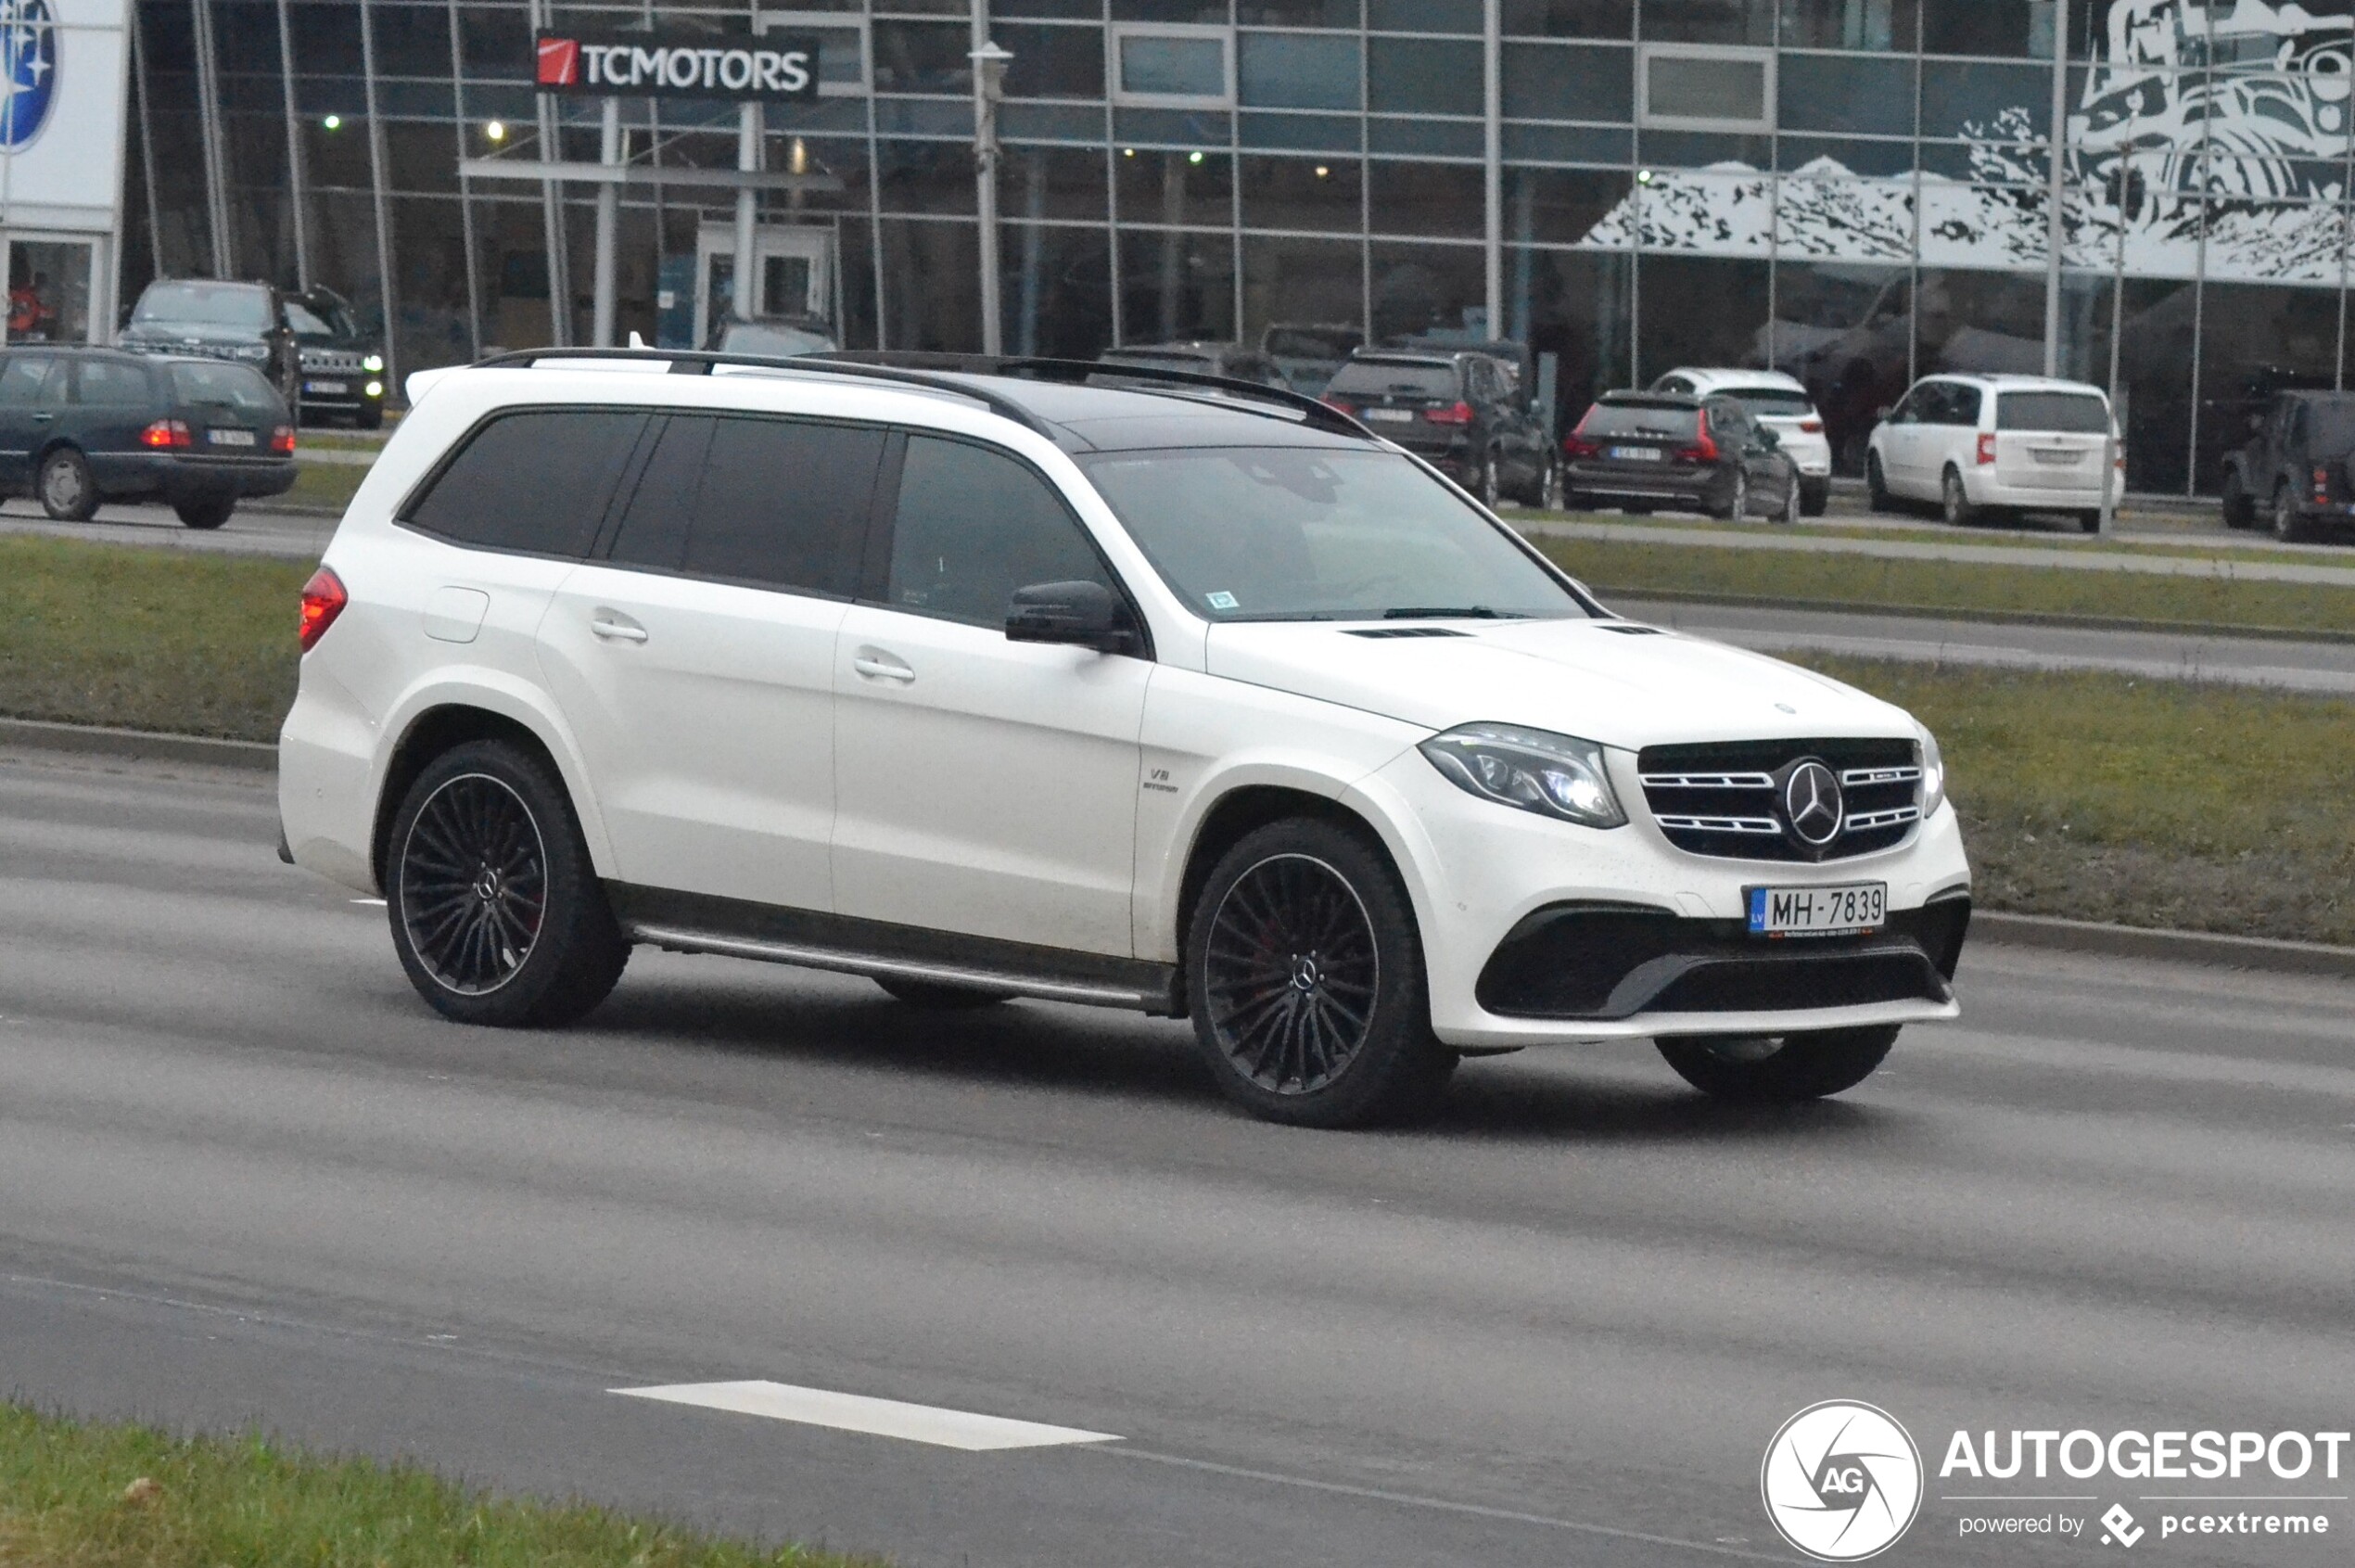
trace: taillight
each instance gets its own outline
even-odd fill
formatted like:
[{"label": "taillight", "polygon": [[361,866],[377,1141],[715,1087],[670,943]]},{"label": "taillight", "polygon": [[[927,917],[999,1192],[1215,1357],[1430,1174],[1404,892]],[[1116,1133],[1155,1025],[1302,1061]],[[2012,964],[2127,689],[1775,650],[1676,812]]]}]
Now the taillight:
[{"label": "taillight", "polygon": [[1977,442],[1977,461],[1979,465],[1993,465],[1996,462],[1996,437],[1992,433],[1979,433]]},{"label": "taillight", "polygon": [[299,637],[300,650],[306,654],[319,642],[348,603],[346,589],[336,573],[323,565],[312,575],[301,590]]},{"label": "taillight", "polygon": [[2314,491],[2318,499],[2326,499],[2329,486],[2329,472],[2327,468],[2317,465],[2312,472],[2312,479]]},{"label": "taillight", "polygon": [[271,436],[270,450],[274,453],[285,455],[293,455],[296,450],[296,431],[292,426],[279,426],[274,428]]},{"label": "taillight", "polygon": [[1680,450],[1674,454],[1677,461],[1688,463],[1713,464],[1720,460],[1720,450],[1711,430],[1707,411],[1703,408],[1697,415],[1698,437],[1694,445]]},{"label": "taillight", "polygon": [[1469,403],[1460,401],[1451,407],[1427,410],[1423,416],[1428,422],[1438,425],[1455,427],[1470,426],[1474,417],[1474,411]]},{"label": "taillight", "polygon": [[1816,417],[1809,417],[1801,420],[1799,426],[1801,431],[1811,435],[1823,433],[1826,427],[1824,421]]},{"label": "taillight", "polygon": [[1596,460],[1602,456],[1603,450],[1600,444],[1587,440],[1574,431],[1564,440],[1563,450],[1566,456],[1573,460]]},{"label": "taillight", "polygon": [[181,420],[166,418],[154,421],[141,432],[142,444],[152,449],[185,449],[193,446],[192,434],[187,425]]},{"label": "taillight", "polygon": [[1339,398],[1328,395],[1319,400],[1325,404],[1345,414],[1355,416],[1357,412],[1356,406]]}]

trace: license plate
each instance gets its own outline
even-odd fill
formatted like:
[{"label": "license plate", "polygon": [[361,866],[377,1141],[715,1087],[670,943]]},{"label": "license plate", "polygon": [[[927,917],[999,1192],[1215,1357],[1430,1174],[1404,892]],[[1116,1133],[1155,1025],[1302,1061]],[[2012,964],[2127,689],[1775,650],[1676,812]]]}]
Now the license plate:
[{"label": "license plate", "polygon": [[2032,449],[2032,455],[2038,463],[2052,465],[2074,465],[2081,461],[2082,453],[2062,450],[2051,450]]},{"label": "license plate", "polygon": [[249,448],[256,445],[256,438],[252,430],[212,428],[207,431],[209,441],[215,445]]},{"label": "license plate", "polygon": [[1662,460],[1663,454],[1659,449],[1645,447],[1612,447],[1608,450],[1609,459],[1616,461],[1659,462]]},{"label": "license plate", "polygon": [[1405,423],[1413,421],[1416,415],[1411,410],[1381,408],[1365,410],[1364,418],[1369,421],[1378,422]]},{"label": "license plate", "polygon": [[1756,886],[1747,889],[1749,932],[1753,935],[1775,937],[1846,935],[1876,930],[1886,922],[1887,885],[1872,883],[1805,887]]},{"label": "license plate", "polygon": [[308,380],[303,383],[303,389],[306,392],[324,395],[345,395],[349,390],[349,385],[343,381]]}]

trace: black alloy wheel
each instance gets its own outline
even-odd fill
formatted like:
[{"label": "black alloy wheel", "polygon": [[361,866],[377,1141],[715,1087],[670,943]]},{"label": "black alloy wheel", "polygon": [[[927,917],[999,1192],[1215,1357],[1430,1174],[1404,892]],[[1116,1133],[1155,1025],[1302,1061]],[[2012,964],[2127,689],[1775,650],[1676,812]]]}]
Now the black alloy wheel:
[{"label": "black alloy wheel", "polygon": [[397,952],[416,990],[436,1009],[456,1021],[498,1026],[541,1026],[570,1022],[601,1001],[619,978],[630,946],[615,922],[561,785],[545,759],[511,742],[480,741],[459,746],[429,764],[409,789],[391,829],[386,868],[388,911]]},{"label": "black alloy wheel", "polygon": [[92,519],[98,508],[99,495],[89,464],[82,453],[71,447],[57,447],[43,458],[37,478],[38,496],[49,518],[61,521],[83,522]]},{"label": "black alloy wheel", "polygon": [[1899,1037],[1900,1026],[1885,1026],[1779,1036],[1684,1037],[1659,1039],[1658,1048],[1672,1067],[1693,1087],[1712,1097],[1748,1104],[1793,1103],[1836,1095],[1858,1085],[1880,1066]]},{"label": "black alloy wheel", "polygon": [[1194,910],[1188,938],[1188,998],[1199,1042],[1222,1090],[1260,1116],[1303,1125],[1338,1127],[1411,1118],[1432,1112],[1457,1059],[1432,1033],[1419,937],[1407,897],[1385,856],[1357,835],[1331,822],[1301,819],[1259,829],[1230,849],[1210,874]]}]

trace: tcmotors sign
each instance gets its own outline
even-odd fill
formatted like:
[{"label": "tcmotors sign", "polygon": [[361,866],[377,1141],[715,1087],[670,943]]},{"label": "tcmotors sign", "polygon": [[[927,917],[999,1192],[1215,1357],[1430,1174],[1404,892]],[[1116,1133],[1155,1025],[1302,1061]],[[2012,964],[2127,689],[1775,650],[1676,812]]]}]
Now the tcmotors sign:
[{"label": "tcmotors sign", "polygon": [[716,35],[673,32],[541,33],[537,36],[536,84],[541,91],[604,96],[660,96],[738,100],[813,100],[819,96],[819,44],[813,37]]}]

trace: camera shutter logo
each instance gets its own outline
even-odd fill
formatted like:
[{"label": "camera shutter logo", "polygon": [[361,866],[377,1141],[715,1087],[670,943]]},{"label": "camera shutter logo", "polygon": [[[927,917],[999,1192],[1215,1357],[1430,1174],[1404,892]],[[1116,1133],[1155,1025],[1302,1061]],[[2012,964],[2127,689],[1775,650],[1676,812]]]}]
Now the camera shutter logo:
[{"label": "camera shutter logo", "polygon": [[56,99],[59,65],[58,30],[48,0],[0,0],[0,146],[17,149],[29,144],[42,132]]},{"label": "camera shutter logo", "polygon": [[1899,1540],[1915,1522],[1923,1499],[1923,1466],[1917,1447],[1900,1423],[1875,1406],[1829,1400],[1803,1410],[1786,1422],[1769,1444],[1761,1476],[1762,1496],[1771,1522],[1788,1543],[1807,1556],[1827,1562],[1858,1562],[1877,1555]]}]

